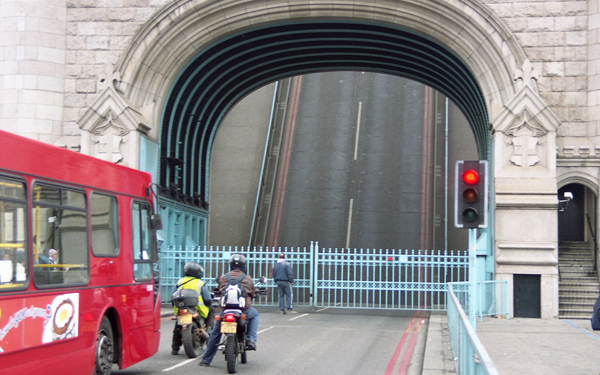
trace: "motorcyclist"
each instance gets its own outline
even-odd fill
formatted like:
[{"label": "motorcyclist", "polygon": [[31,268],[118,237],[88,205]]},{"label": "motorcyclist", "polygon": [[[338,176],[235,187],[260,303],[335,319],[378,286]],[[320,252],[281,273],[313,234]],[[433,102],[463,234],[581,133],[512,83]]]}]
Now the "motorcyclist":
[{"label": "motorcyclist", "polygon": [[[251,304],[256,292],[253,280],[249,275],[245,275],[240,284],[243,286],[246,300],[245,306],[242,310],[246,314],[248,327],[248,338],[246,342],[246,350],[256,350],[257,333],[259,321],[259,315],[257,311]],[[246,272],[246,257],[242,254],[233,254],[230,258],[230,272],[221,276],[218,281],[218,290],[222,295],[229,282],[226,275],[229,275],[232,279],[236,279]],[[217,347],[221,336],[221,322],[219,319],[215,324],[208,340],[207,347],[199,364],[201,366],[209,366],[217,351]]]},{"label": "motorcyclist", "polygon": [[[184,267],[184,277],[178,280],[177,285],[177,290],[185,289],[189,289],[197,291],[199,296],[196,308],[197,312],[205,319],[208,332],[209,332],[214,324],[214,309],[212,306],[212,300],[210,291],[202,279],[204,276],[204,269],[198,262],[187,262]],[[177,355],[182,344],[182,340],[181,333],[176,323],[173,333],[172,344],[172,354]],[[177,315],[178,311],[178,307],[174,307],[174,314]]]}]

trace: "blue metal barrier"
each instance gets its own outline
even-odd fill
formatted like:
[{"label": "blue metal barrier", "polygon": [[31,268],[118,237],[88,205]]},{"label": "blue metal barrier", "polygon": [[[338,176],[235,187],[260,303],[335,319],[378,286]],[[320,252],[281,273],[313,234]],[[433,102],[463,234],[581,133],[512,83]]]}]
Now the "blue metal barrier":
[{"label": "blue metal barrier", "polygon": [[[476,282],[477,294],[477,299],[475,311],[477,317],[481,318],[484,316],[494,316],[510,318],[510,312],[508,304],[508,282],[503,280],[496,280],[494,281],[482,281]],[[449,284],[450,289],[453,291],[464,311],[469,311],[469,301],[468,294],[469,282],[453,282]]]},{"label": "blue metal barrier", "polygon": [[319,249],[315,255],[314,272],[316,276],[313,292],[315,306],[330,307],[423,310],[446,310],[447,298],[447,282],[465,280],[468,272],[468,257],[465,252],[365,249]]},{"label": "blue metal barrier", "polygon": [[260,277],[265,275],[268,279],[267,285],[268,295],[255,301],[256,304],[272,306],[278,305],[276,285],[272,279],[272,267],[277,260],[280,253],[285,253],[286,259],[294,266],[295,280],[293,288],[294,294],[294,303],[298,305],[310,305],[310,293],[311,249],[303,248],[258,248],[254,247],[250,248],[233,246],[211,246],[207,247],[197,246],[199,247],[183,248],[168,247],[159,251],[160,257],[160,271],[161,303],[169,303],[177,281],[183,274],[183,266],[191,260],[200,263],[205,269],[204,281],[210,289],[217,285],[216,279],[221,275],[229,271],[229,259],[233,253],[243,253],[247,259],[248,268],[245,272],[257,282]]},{"label": "blue metal barrier", "polygon": [[[499,374],[484,346],[480,341],[470,320],[465,311],[468,304],[468,283],[449,283],[448,294],[448,306],[447,313],[450,339],[455,358],[455,367],[458,375],[495,375]],[[497,300],[492,303],[478,304],[477,311],[478,316],[489,315],[508,315],[506,302],[509,298],[506,294],[507,285],[506,281],[477,282],[477,287],[491,292],[491,296],[480,294],[486,302]]]},{"label": "blue metal barrier", "polygon": [[456,296],[450,287],[448,293],[449,297],[448,302],[448,322],[452,349],[455,355],[455,365],[457,374],[462,375],[499,375],[498,371],[482,343],[481,343],[469,321]]},{"label": "blue metal barrier", "polygon": [[257,280],[261,275],[268,278],[268,294],[255,303],[262,305],[274,306],[278,304],[276,286],[272,279],[271,271],[279,253],[285,253],[294,270],[295,280],[293,287],[295,306],[423,310],[446,310],[448,282],[465,280],[468,273],[468,255],[464,252],[405,250],[343,249],[319,248],[318,243],[312,242],[310,248],[202,247],[183,248],[167,247],[160,250],[161,292],[162,303],[169,302],[177,281],[182,275],[184,265],[189,261],[199,262],[205,269],[205,281],[210,288],[216,285],[215,278],[228,271],[228,260],[232,253],[244,253],[248,261],[247,274]]}]

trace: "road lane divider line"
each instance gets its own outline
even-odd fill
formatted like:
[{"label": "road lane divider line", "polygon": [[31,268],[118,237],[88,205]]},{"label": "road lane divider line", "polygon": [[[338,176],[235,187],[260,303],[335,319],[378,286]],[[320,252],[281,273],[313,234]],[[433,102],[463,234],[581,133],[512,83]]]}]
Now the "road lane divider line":
[{"label": "road lane divider line", "polygon": [[357,124],[355,140],[354,156],[353,160],[357,160],[358,146],[359,142],[360,128],[360,124],[362,108],[362,102],[359,102],[359,105],[357,117]]},{"label": "road lane divider line", "polygon": [[291,321],[298,319],[302,317],[309,316],[309,314],[303,314],[296,317],[288,319]]},{"label": "road lane divider line", "polygon": [[257,334],[259,334],[263,332],[267,331],[275,327],[273,326],[271,326],[269,327],[257,332]]},{"label": "road lane divider line", "polygon": [[168,368],[161,370],[164,372],[168,372],[185,365],[189,363],[190,362],[194,361],[198,358],[193,358],[186,360],[178,364]]},{"label": "road lane divider line", "polygon": [[349,208],[348,221],[347,230],[346,245],[346,249],[348,249],[350,245],[351,228],[352,224],[352,219],[353,203],[353,199],[350,199]]}]

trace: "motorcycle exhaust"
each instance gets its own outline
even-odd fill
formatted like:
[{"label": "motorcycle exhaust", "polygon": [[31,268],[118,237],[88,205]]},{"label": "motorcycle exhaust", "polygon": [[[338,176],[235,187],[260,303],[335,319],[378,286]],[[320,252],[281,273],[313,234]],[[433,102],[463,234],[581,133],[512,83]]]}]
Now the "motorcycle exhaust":
[{"label": "motorcycle exhaust", "polygon": [[204,341],[208,341],[209,337],[209,335],[205,329],[201,329],[200,328],[199,333],[201,337]]}]

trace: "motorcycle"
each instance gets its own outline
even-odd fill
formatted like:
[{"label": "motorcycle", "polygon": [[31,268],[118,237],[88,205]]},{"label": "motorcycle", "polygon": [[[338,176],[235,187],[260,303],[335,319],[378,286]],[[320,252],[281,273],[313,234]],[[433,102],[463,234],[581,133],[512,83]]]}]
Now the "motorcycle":
[{"label": "motorcycle", "polygon": [[[241,308],[227,308],[222,311],[221,315],[217,315],[216,318],[221,320],[221,342],[218,348],[223,351],[224,357],[227,364],[228,373],[232,374],[237,372],[238,356],[242,364],[247,363],[247,351],[246,347],[247,335],[247,322],[246,317]],[[254,285],[257,290],[256,296],[261,296],[267,294],[266,284],[267,280],[265,276],[262,276],[259,282]],[[217,303],[220,297],[216,298]]]},{"label": "motorcycle", "polygon": [[172,296],[172,302],[173,306],[177,307],[178,311],[173,320],[177,320],[177,328],[180,332],[184,349],[186,354],[190,358],[195,358],[199,356],[209,337],[207,330],[205,319],[200,315],[196,309],[199,295],[196,290],[186,289],[182,289],[174,292]]}]

